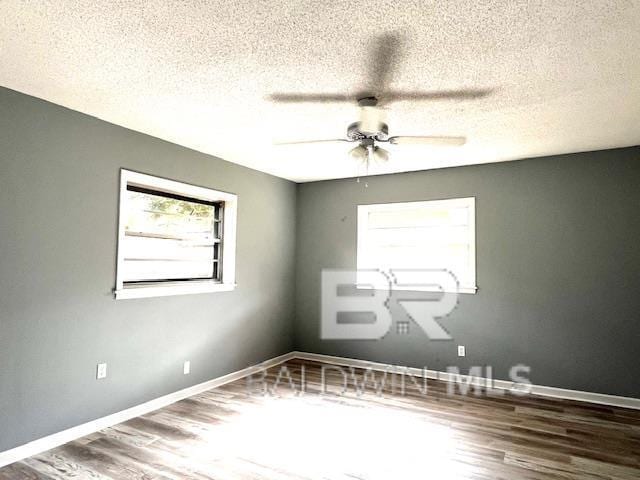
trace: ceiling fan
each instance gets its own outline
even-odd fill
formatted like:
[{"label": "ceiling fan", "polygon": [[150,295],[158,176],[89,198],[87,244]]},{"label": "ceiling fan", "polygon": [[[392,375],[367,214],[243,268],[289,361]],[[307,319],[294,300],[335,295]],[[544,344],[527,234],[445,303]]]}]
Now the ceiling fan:
[{"label": "ceiling fan", "polygon": [[393,65],[400,48],[400,37],[396,34],[390,33],[378,37],[374,43],[368,88],[353,95],[327,93],[276,93],[269,96],[270,100],[277,103],[312,103],[357,102],[360,108],[360,120],[348,125],[346,138],[322,140],[308,140],[276,143],[276,145],[291,145],[348,142],[357,143],[357,146],[350,150],[351,157],[368,165],[372,160],[386,162],[389,157],[388,151],[380,147],[379,143],[398,145],[459,146],[466,144],[466,138],[461,136],[450,137],[444,136],[389,136],[388,125],[382,121],[382,107],[388,104],[403,101],[474,99],[483,97],[492,93],[492,89],[471,89],[436,91],[407,91],[388,89]]},{"label": "ceiling fan", "polygon": [[461,136],[388,136],[388,125],[381,121],[381,115],[377,108],[378,100],[375,96],[358,99],[358,104],[361,108],[361,120],[348,125],[346,138],[335,139],[309,140],[275,143],[279,145],[320,144],[333,143],[357,143],[357,145],[349,151],[351,157],[366,164],[373,161],[380,162],[386,162],[389,158],[389,152],[378,145],[380,143],[388,143],[394,145],[419,145],[442,146],[460,146],[466,144],[466,138]]}]

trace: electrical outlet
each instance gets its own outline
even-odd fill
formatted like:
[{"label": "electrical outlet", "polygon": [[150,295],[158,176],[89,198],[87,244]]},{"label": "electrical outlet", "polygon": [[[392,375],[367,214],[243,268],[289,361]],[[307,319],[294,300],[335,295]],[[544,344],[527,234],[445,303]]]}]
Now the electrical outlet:
[{"label": "electrical outlet", "polygon": [[190,372],[190,361],[186,360],[188,361],[184,361],[183,368],[183,373],[184,375],[188,375]]},{"label": "electrical outlet", "polygon": [[103,379],[107,377],[107,364],[105,363],[100,363],[98,364],[97,365],[96,374],[96,378],[99,379]]},{"label": "electrical outlet", "polygon": [[464,345],[459,345],[458,348],[458,356],[461,357],[465,357],[466,355],[466,350]]}]

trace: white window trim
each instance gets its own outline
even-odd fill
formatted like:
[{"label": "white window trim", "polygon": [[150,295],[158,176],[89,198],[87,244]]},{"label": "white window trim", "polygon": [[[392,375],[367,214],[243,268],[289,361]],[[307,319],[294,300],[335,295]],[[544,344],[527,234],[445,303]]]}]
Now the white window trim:
[{"label": "white window trim", "polygon": [[[474,281],[477,282],[476,273],[476,243],[475,220],[475,197],[463,197],[450,199],[419,201],[400,202],[380,204],[366,204],[357,206],[357,232],[356,261],[357,269],[366,268],[362,263],[362,253],[365,247],[364,242],[365,233],[368,229],[368,220],[370,211],[381,208],[388,210],[399,210],[411,208],[421,204],[432,206],[437,206],[439,205],[469,207],[469,220],[473,227],[469,232],[469,242],[472,261],[470,268]],[[417,286],[409,288],[392,284],[391,290],[396,291],[430,291],[428,292],[441,291],[430,288]],[[477,285],[469,285],[459,286],[457,293],[476,294],[478,289]],[[357,284],[357,289],[372,289],[370,285]]]},{"label": "white window trim", "polygon": [[[235,289],[236,235],[236,230],[238,199],[237,195],[127,170],[121,168],[118,227],[118,242],[115,299],[126,299],[230,291]],[[208,201],[224,201],[223,218],[224,231],[223,241],[222,282],[211,280],[191,280],[183,282],[159,283],[142,283],[134,285],[125,285],[122,276],[124,261],[124,253],[121,247],[124,243],[125,229],[122,220],[127,202],[127,185],[135,185],[161,191]]]}]

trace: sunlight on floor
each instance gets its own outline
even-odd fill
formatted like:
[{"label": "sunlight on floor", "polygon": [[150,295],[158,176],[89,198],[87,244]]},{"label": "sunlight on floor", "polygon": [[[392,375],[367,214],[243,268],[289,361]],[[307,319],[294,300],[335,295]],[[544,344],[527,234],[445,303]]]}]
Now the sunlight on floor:
[{"label": "sunlight on floor", "polygon": [[225,424],[213,426],[207,433],[207,446],[191,453],[208,460],[238,458],[260,465],[267,465],[285,472],[320,478],[355,478],[364,477],[368,479],[421,478],[428,472],[429,478],[454,479],[468,478],[472,468],[455,460],[457,442],[450,427],[418,420],[399,410],[377,407],[368,407],[318,398],[294,398],[264,398],[262,402],[251,406]]}]

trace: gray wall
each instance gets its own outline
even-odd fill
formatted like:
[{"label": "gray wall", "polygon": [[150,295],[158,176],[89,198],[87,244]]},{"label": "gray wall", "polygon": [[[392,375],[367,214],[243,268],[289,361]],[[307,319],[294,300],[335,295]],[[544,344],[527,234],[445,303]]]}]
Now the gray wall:
[{"label": "gray wall", "polygon": [[[493,365],[495,378],[508,378],[509,367],[520,362],[531,366],[531,380],[537,384],[604,393],[640,397],[638,362],[640,325],[640,147],[369,178],[369,189],[351,179],[298,185],[297,272],[297,312],[295,345],[298,350],[441,370],[453,364],[465,370],[471,365]],[[477,295],[462,294],[458,308],[442,324],[451,332],[454,341],[430,341],[415,325],[408,336],[391,332],[379,341],[322,341],[319,337],[319,284],[321,268],[354,268],[356,261],[356,205],[361,204],[450,198],[476,196],[477,264]],[[458,358],[456,354],[456,344],[467,345],[467,358]]]},{"label": "gray wall", "polygon": [[[295,184],[107,123],[13,91],[0,88],[0,336],[0,451],[276,356],[292,349],[296,188]],[[237,289],[232,292],[115,301],[111,292],[115,282],[118,181],[121,167],[239,194]],[[109,376],[106,380],[95,381],[96,363],[108,362]],[[181,374],[184,359],[192,360],[192,375]]]}]

